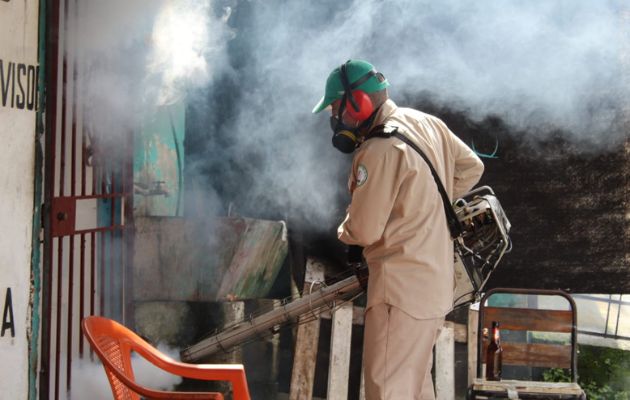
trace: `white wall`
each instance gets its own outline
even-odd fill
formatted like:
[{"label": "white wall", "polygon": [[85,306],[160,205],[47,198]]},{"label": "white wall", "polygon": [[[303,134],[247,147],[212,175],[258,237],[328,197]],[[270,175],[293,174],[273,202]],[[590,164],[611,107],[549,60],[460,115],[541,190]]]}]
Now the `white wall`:
[{"label": "white wall", "polygon": [[[26,399],[28,392],[28,345],[27,330],[29,326],[29,302],[32,240],[35,132],[36,112],[36,97],[38,13],[38,0],[1,0],[0,6],[0,223],[0,316],[4,316],[7,288],[11,289],[13,314],[14,338],[10,329],[5,329],[0,339],[0,390],[2,399]],[[5,323],[10,321],[9,315],[6,315]],[[0,334],[3,325],[0,320]]]}]

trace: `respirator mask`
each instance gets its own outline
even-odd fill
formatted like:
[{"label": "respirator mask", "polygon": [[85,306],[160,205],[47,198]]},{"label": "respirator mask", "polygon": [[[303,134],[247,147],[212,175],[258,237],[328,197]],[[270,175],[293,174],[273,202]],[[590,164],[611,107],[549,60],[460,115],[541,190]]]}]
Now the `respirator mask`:
[{"label": "respirator mask", "polygon": [[[347,67],[348,61],[340,67],[340,77],[344,92],[339,109],[336,116],[331,116],[330,121],[331,128],[333,132],[332,142],[333,146],[342,152],[348,154],[353,152],[360,145],[360,130],[371,123],[375,114],[374,107],[368,93],[355,89],[377,74],[375,70],[370,71],[350,85],[347,74]],[[343,122],[344,112],[354,120],[358,122],[357,126],[350,126]]]},{"label": "respirator mask", "polygon": [[363,124],[353,127],[348,125],[343,122],[343,113],[344,105],[342,103],[337,116],[330,116],[330,125],[333,132],[332,142],[333,146],[343,153],[348,154],[352,153],[360,143],[359,138],[360,136],[359,131]]}]

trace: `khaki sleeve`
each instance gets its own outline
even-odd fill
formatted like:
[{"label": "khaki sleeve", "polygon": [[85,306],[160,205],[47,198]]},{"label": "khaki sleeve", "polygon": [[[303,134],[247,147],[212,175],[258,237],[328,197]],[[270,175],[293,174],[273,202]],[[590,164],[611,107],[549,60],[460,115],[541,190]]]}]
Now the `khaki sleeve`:
[{"label": "khaki sleeve", "polygon": [[482,175],[484,170],[484,166],[481,160],[464,142],[451,132],[452,142],[452,149],[455,161],[453,192],[453,200],[457,199],[471,190],[475,184],[477,184]]},{"label": "khaki sleeve", "polygon": [[348,208],[345,219],[338,228],[338,236],[341,241],[347,244],[359,245],[364,247],[373,244],[381,238],[388,220],[402,180],[401,171],[401,164],[404,160],[403,153],[387,142],[374,146],[357,155],[353,163],[352,175],[354,178],[351,203]]}]

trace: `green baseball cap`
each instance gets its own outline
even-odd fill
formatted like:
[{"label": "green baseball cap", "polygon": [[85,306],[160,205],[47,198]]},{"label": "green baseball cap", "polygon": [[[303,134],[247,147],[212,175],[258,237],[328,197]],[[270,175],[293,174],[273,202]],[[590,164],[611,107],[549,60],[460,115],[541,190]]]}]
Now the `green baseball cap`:
[{"label": "green baseball cap", "polygon": [[[360,80],[365,80],[351,90],[359,89],[367,93],[371,93],[379,91],[389,86],[388,81],[381,74],[377,74],[373,65],[363,60],[349,60],[346,64],[346,73],[351,86]],[[325,94],[313,109],[311,113],[318,113],[324,109],[336,100],[342,98],[345,91],[341,79],[341,67],[336,67],[330,74],[327,79],[325,90]]]}]

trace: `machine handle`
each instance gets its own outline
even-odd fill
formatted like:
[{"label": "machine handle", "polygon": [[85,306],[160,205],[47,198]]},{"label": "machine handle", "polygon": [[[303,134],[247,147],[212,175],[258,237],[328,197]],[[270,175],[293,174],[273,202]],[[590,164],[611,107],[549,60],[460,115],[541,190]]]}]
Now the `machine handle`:
[{"label": "machine handle", "polygon": [[482,186],[477,188],[476,188],[465,194],[462,198],[467,198],[480,193],[481,192],[486,191],[490,193],[488,194],[495,195],[492,189],[488,186]]}]

